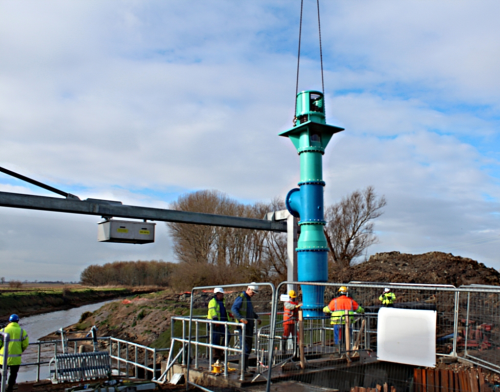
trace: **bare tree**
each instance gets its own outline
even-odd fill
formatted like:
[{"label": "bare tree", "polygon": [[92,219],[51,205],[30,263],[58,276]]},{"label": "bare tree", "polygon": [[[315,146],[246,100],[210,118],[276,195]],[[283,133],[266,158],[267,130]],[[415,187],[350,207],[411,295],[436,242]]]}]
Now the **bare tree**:
[{"label": "bare tree", "polygon": [[[167,223],[174,242],[174,251],[179,261],[179,265],[171,279],[173,285],[187,287],[212,284],[223,284],[241,281],[278,281],[286,278],[286,236],[280,233],[270,233],[262,231],[234,228],[218,227],[176,223]],[[282,200],[276,199],[269,203],[257,203],[253,205],[246,205],[230,198],[221,192],[209,190],[204,190],[180,196],[172,205],[173,209],[261,219],[267,212],[284,209],[284,204]]]},{"label": "bare tree", "polygon": [[372,221],[383,214],[382,209],[387,203],[384,196],[377,196],[373,187],[369,186],[361,191],[357,190],[348,196],[344,198],[338,203],[328,207],[325,211],[325,216],[327,223],[325,227],[325,233],[331,253],[329,255],[329,263],[334,265],[336,269],[348,267],[353,263],[354,259],[360,256],[366,248],[377,242],[377,238],[373,232],[374,223]]}]

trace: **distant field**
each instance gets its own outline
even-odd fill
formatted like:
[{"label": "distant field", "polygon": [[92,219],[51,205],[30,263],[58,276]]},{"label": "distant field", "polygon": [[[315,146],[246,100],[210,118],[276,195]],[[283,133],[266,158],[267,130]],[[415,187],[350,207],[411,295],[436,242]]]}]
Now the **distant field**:
[{"label": "distant field", "polygon": [[[95,286],[84,286],[79,284],[47,283],[24,283],[19,287],[12,287],[7,283],[0,284],[0,293],[3,295],[8,295],[8,293],[23,294],[21,293],[31,294],[43,292],[46,293],[61,293],[64,291],[79,292],[91,290],[94,291],[120,291],[125,289],[129,289],[133,290],[133,288],[122,286],[103,286],[99,287]],[[144,290],[144,287],[140,288]]]}]

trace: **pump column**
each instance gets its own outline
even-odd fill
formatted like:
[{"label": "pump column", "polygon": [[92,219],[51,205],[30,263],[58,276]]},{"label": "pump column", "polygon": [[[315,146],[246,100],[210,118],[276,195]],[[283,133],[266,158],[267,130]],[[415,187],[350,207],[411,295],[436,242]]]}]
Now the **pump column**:
[{"label": "pump column", "polygon": [[[297,95],[297,108],[296,115],[297,121],[293,128],[280,134],[280,136],[289,137],[296,148],[300,158],[300,176],[299,189],[291,189],[286,198],[286,205],[289,212],[300,219],[299,223],[301,230],[297,248],[298,282],[327,282],[328,276],[327,256],[328,246],[323,231],[325,223],[324,218],[324,189],[325,183],[322,177],[322,156],[329,141],[334,134],[344,129],[325,124],[324,103],[324,98],[322,93],[314,91],[303,91]],[[309,318],[321,317],[324,304],[324,287],[303,285],[302,288],[304,317]]]}]

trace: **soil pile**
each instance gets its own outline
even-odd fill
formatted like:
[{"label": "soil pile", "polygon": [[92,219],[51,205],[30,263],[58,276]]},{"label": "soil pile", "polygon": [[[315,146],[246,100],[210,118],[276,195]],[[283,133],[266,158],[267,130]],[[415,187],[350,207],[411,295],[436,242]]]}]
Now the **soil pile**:
[{"label": "soil pile", "polygon": [[352,281],[379,282],[406,283],[445,284],[450,284],[458,287],[462,285],[477,284],[500,286],[500,273],[496,270],[469,258],[455,256],[450,253],[432,252],[416,255],[402,253],[394,251],[385,253],[378,253],[372,256],[366,262],[338,272],[334,281],[344,283]]}]

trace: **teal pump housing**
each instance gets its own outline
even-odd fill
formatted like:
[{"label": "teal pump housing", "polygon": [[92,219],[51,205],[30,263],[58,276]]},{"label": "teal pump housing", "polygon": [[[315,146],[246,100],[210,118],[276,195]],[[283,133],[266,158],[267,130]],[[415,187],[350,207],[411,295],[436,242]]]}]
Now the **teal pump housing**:
[{"label": "teal pump housing", "polygon": [[[324,188],[325,184],[322,173],[322,157],[329,142],[334,134],[345,129],[326,124],[324,98],[323,93],[316,91],[303,91],[297,94],[296,117],[294,121],[294,127],[278,135],[290,138],[300,157],[300,177],[299,188],[292,189],[286,196],[286,207],[293,216],[300,218],[299,223],[301,230],[298,242],[297,253],[298,282],[328,282],[328,265],[327,260],[329,248],[324,233]],[[323,316],[324,298],[324,287],[318,286],[302,285],[304,317],[315,318]]]}]

